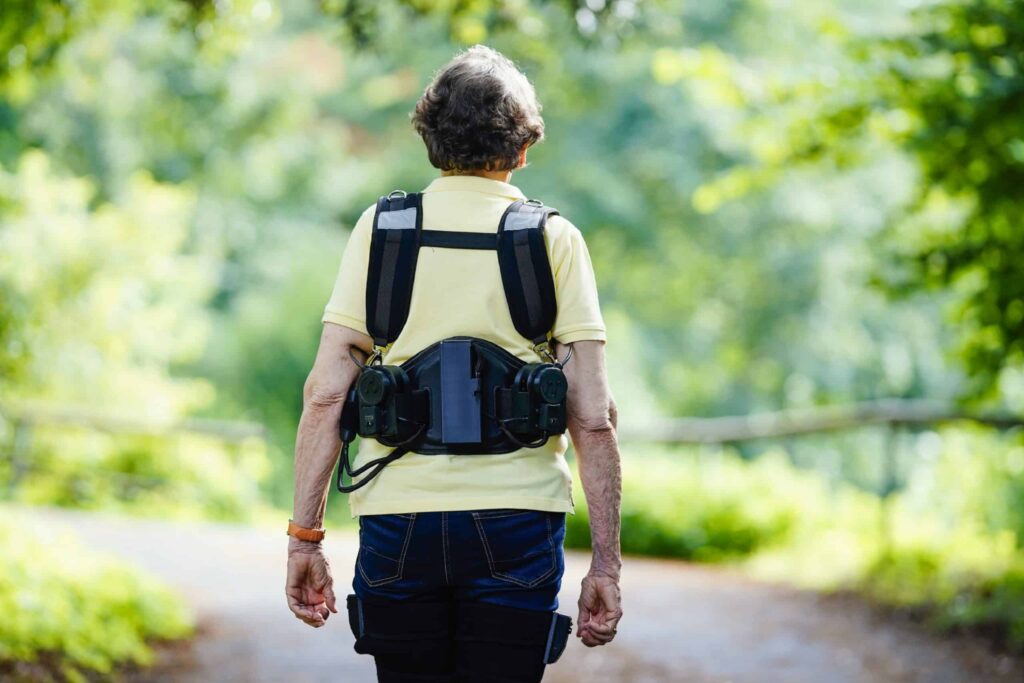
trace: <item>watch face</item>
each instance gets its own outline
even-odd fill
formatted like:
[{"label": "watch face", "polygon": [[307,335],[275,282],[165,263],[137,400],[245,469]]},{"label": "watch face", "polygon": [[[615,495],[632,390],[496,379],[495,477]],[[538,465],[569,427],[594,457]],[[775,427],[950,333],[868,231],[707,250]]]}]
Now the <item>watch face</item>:
[{"label": "watch face", "polygon": [[383,373],[371,370],[363,372],[358,381],[357,390],[359,398],[363,403],[370,405],[377,405],[383,401],[386,391],[386,385]]},{"label": "watch face", "polygon": [[567,382],[563,373],[554,367],[548,367],[541,370],[536,380],[536,385],[538,392],[543,400],[547,403],[556,404],[561,402],[565,398],[567,391]]}]

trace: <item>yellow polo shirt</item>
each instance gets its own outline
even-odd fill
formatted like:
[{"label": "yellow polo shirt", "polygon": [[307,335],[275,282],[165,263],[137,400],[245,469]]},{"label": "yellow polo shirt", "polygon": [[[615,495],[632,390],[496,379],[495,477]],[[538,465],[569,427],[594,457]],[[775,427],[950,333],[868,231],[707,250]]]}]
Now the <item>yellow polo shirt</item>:
[{"label": "yellow polo shirt", "polygon": [[[349,496],[352,515],[511,508],[572,512],[571,476],[563,455],[569,443],[565,435],[551,438],[542,447],[484,456],[408,454],[388,465],[378,477]],[[496,252],[424,247],[420,248],[408,319],[401,333],[384,355],[385,364],[399,364],[437,341],[454,336],[472,336],[494,342],[529,363],[541,360],[532,348],[532,344],[515,330],[504,294]],[[557,315],[552,335],[562,343],[606,338],[591,261],[580,231],[565,218],[553,215],[546,223],[546,241],[556,289]],[[496,231],[502,214],[512,201],[526,197],[512,184],[474,176],[444,176],[433,181],[424,191],[422,202],[422,228],[466,232]],[[322,322],[341,325],[366,334],[365,292],[374,205],[361,215],[346,245],[334,289]],[[355,467],[387,454],[391,450],[372,439],[359,439]]]}]

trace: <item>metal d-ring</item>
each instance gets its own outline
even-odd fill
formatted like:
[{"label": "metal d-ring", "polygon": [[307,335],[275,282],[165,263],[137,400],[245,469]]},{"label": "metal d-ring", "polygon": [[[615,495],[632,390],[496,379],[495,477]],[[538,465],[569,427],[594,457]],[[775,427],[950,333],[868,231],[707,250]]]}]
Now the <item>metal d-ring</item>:
[{"label": "metal d-ring", "polygon": [[393,198],[399,197],[403,199],[407,197],[407,192],[400,190],[395,190],[388,194],[387,197],[389,200]]}]

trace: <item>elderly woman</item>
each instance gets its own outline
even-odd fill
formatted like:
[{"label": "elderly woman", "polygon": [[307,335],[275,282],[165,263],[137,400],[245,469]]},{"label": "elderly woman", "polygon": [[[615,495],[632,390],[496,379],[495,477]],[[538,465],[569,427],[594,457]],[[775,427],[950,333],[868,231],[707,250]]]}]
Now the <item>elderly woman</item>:
[{"label": "elderly woman", "polygon": [[[619,527],[620,477],[614,406],[607,386],[604,355],[605,332],[591,263],[582,235],[572,223],[510,184],[512,171],[525,167],[528,149],[543,138],[544,126],[533,86],[511,61],[492,49],[477,45],[453,58],[428,86],[411,117],[440,176],[420,193],[392,192],[367,209],[353,229],[325,315],[320,347],[304,390],[304,406],[296,442],[294,516],[290,523],[287,599],[293,614],[311,626],[320,627],[337,607],[329,565],[320,544],[327,491],[341,449],[340,483],[360,524],[360,545],[348,610],[357,652],[374,655],[380,681],[538,681],[565,645],[570,619],[556,613],[564,563],[565,513],[572,513],[571,478],[564,456],[571,435],[589,508],[593,554],[578,602],[577,636],[591,648],[612,641],[621,615]],[[349,463],[348,442],[357,431],[362,438],[356,463]]]}]

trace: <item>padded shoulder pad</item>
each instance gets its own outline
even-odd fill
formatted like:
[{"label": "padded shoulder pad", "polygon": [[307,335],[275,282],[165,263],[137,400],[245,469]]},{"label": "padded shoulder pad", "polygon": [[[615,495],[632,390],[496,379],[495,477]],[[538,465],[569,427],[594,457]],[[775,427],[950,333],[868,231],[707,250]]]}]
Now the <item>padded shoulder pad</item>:
[{"label": "padded shoulder pad", "polygon": [[396,191],[378,200],[374,218],[370,249],[366,294],[366,326],[376,345],[385,346],[397,338],[407,320],[418,254],[422,221],[421,194]]},{"label": "padded shoulder pad", "polygon": [[554,323],[557,310],[554,284],[544,236],[544,227],[549,216],[558,214],[557,210],[535,201],[515,200],[505,212],[498,229],[498,257],[503,285],[512,320],[518,332],[536,344],[546,341]]}]

